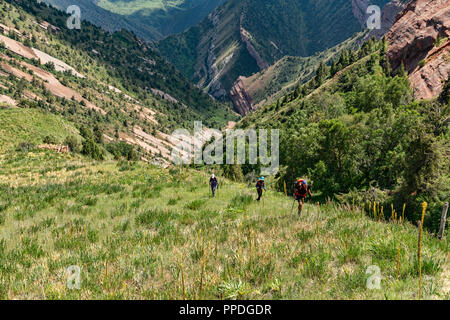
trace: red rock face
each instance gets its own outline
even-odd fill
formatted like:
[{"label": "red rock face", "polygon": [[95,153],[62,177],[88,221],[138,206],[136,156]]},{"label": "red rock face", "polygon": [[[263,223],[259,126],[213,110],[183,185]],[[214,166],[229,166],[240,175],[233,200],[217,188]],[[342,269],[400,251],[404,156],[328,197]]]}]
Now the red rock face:
[{"label": "red rock face", "polygon": [[245,89],[244,85],[242,81],[242,77],[240,77],[236,82],[230,92],[230,97],[237,112],[242,115],[246,115],[250,112],[253,111],[253,106],[252,101],[250,97],[247,93]]},{"label": "red rock face", "polygon": [[409,76],[416,99],[426,99],[433,98],[439,95],[443,88],[444,82],[448,79],[450,72],[450,0],[412,0],[407,6],[399,15],[396,22],[386,36],[389,45],[388,56],[394,71],[398,69],[403,63],[410,76]]}]

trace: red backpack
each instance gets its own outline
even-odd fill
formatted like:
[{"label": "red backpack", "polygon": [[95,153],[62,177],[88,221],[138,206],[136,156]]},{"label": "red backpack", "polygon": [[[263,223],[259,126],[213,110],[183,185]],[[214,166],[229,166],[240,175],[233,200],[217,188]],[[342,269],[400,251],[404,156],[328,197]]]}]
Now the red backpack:
[{"label": "red backpack", "polygon": [[[298,196],[302,195],[302,196],[307,194],[307,185],[303,185],[303,179],[299,179],[296,184],[295,187],[296,195]],[[305,192],[300,192],[303,191]]]}]

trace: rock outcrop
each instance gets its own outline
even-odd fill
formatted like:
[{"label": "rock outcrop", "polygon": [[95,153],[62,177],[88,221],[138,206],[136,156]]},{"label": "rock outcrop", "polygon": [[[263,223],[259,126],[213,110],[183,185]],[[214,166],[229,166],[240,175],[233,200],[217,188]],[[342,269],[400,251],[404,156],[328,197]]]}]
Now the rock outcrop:
[{"label": "rock outcrop", "polygon": [[399,69],[403,64],[409,75],[414,94],[417,99],[429,99],[438,96],[442,90],[445,82],[448,79],[450,72],[450,0],[412,0],[398,16],[397,20],[386,36],[389,45],[388,56],[392,67],[394,71]]},{"label": "rock outcrop", "polygon": [[396,21],[398,14],[405,8],[406,4],[406,0],[393,0],[386,4],[382,11],[381,16],[381,24],[380,29],[375,29],[370,32],[369,38],[375,37],[378,39],[380,39],[389,31]]},{"label": "rock outcrop", "polygon": [[42,150],[48,150],[55,151],[58,153],[67,153],[70,151],[68,146],[64,145],[45,144],[44,144],[40,145],[37,147]]},{"label": "rock outcrop", "polygon": [[238,113],[242,115],[246,115],[253,110],[253,105],[251,97],[246,93],[245,87],[243,83],[243,77],[239,77],[230,91],[230,97],[233,103],[235,109]]}]

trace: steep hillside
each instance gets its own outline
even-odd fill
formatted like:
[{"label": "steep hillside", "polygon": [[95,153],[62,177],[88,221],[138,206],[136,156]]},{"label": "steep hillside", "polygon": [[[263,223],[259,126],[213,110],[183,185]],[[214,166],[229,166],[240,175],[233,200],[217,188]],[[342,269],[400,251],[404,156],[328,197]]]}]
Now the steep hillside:
[{"label": "steep hillside", "polygon": [[198,23],[204,18],[225,0],[134,0],[130,1],[124,0],[80,0],[75,3],[71,0],[43,0],[64,11],[69,6],[75,4],[79,6],[82,12],[82,18],[109,31],[117,31],[123,28],[132,31],[145,40],[158,40],[169,35],[182,32],[194,25]]},{"label": "steep hillside", "polygon": [[[120,141],[134,145],[141,156],[148,160],[169,161],[172,144],[170,133],[181,126],[191,127],[194,120],[203,120],[204,124],[220,128],[225,125],[229,115],[228,108],[214,101],[192,85],[168,63],[134,36],[127,32],[108,34],[89,24],[84,24],[81,31],[71,31],[64,29],[64,22],[67,17],[58,11],[24,1],[3,2],[0,19],[1,29],[4,34],[0,36],[0,97],[3,104],[25,108],[33,108],[52,112],[75,124],[77,129],[90,128],[82,138],[90,140],[89,130],[94,130],[95,140],[105,148]],[[60,138],[57,142],[62,143],[65,139]]]},{"label": "steep hillside", "polygon": [[190,82],[151,47],[131,33],[126,31],[108,33],[88,23],[84,23],[81,30],[66,30],[67,15],[52,8],[47,8],[44,4],[40,5],[23,0],[8,0],[7,2],[19,5],[40,19],[48,22],[66,32],[54,32],[54,36],[88,54],[91,58],[107,65],[109,73],[135,87],[130,91],[141,90],[150,92],[154,89],[162,91],[171,96],[182,105],[188,106],[189,112],[195,110],[197,119],[211,119],[223,116],[226,108],[215,102]]},{"label": "steep hillside", "polygon": [[[270,1],[252,0],[230,0],[210,14],[202,23],[190,29],[181,35],[169,37],[158,44],[160,50],[178,69],[204,89],[217,98],[227,97],[229,91],[239,76],[247,77],[266,68],[286,55],[306,57],[334,46],[351,37],[354,33],[361,31],[366,21],[368,2],[361,0],[339,0],[335,1],[325,0],[315,1],[305,0]],[[383,6],[389,0],[381,0],[374,3]]]},{"label": "steep hillside", "polygon": [[0,153],[10,152],[16,148],[22,143],[28,143],[35,146],[42,143],[49,135],[61,143],[69,134],[81,140],[77,129],[74,124],[60,117],[48,112],[44,112],[34,109],[12,108],[10,109],[0,108]]},{"label": "steep hillside", "polygon": [[389,44],[388,56],[394,70],[398,70],[403,65],[410,74],[409,77],[416,99],[428,99],[437,97],[441,91],[450,74],[450,1],[446,0],[441,1],[425,0],[412,0],[400,15],[392,28],[387,35],[387,40]]}]

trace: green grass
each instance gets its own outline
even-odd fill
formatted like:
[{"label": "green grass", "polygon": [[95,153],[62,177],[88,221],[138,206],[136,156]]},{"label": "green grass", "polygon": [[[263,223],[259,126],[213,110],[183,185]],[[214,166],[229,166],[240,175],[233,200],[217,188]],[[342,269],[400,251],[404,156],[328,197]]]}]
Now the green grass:
[{"label": "green grass", "polygon": [[67,136],[72,135],[80,138],[77,129],[69,122],[58,116],[33,109],[24,109],[18,108],[0,109],[0,152],[9,151],[16,148],[20,143],[29,142],[33,144],[42,144],[45,137],[50,135],[55,137],[58,143],[62,143]]},{"label": "green grass", "polygon": [[[166,170],[139,162],[122,171],[122,164],[113,161],[89,162],[78,156],[57,154],[49,152],[29,153],[10,153],[0,156],[0,299],[182,299],[181,268],[182,263],[185,282],[186,298],[191,299],[418,299],[417,229],[410,225],[399,225],[373,221],[358,210],[349,211],[333,203],[318,205],[307,204],[303,215],[300,219],[291,210],[293,201],[269,189],[263,201],[257,204],[255,192],[244,185],[222,180],[216,198],[211,198],[207,174],[178,168]],[[439,241],[424,233],[423,248],[424,299],[448,299],[448,240]],[[74,265],[81,267],[81,288],[73,291],[67,287],[67,268]],[[369,275],[365,273],[372,264],[381,269],[381,290],[369,290],[366,286]],[[401,250],[399,277],[396,281],[396,261],[399,246]]]},{"label": "green grass", "polygon": [[106,0],[100,0],[97,5],[105,9],[115,13],[126,15],[130,15],[138,11],[146,9],[151,10],[151,11],[160,9],[165,10],[170,7],[177,8],[185,2],[184,0],[169,1],[153,0],[131,0],[126,1],[114,0],[110,1]]}]

